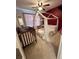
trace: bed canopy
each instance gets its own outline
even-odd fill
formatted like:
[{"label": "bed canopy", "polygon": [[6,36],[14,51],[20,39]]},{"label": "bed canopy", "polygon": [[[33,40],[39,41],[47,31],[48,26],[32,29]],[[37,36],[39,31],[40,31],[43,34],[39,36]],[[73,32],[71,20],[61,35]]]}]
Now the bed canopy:
[{"label": "bed canopy", "polygon": [[[34,19],[35,20],[35,18],[38,14],[39,17],[39,15],[43,18],[44,22],[44,39],[47,40],[49,39],[49,35],[48,37],[50,30],[49,32],[50,27],[48,25],[48,20],[49,20],[53,19],[51,20],[56,19],[57,20],[56,29],[56,33],[58,29],[58,17],[52,14],[47,13],[45,13],[49,15],[47,16],[43,15],[40,11],[37,11],[35,15]],[[51,17],[48,16],[53,16]],[[34,21],[34,22],[35,22],[35,21]]]}]

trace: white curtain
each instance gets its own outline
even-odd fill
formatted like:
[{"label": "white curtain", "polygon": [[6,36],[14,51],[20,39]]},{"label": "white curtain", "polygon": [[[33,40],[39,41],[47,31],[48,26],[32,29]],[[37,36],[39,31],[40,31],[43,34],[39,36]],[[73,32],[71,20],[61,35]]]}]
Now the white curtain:
[{"label": "white curtain", "polygon": [[40,17],[38,13],[37,13],[35,17],[35,24],[34,25],[35,27],[40,26]]},{"label": "white curtain", "polygon": [[[36,16],[32,14],[24,14],[24,17],[25,17],[26,26],[30,26],[30,27],[33,27],[34,26],[35,27],[39,26],[40,25],[40,18],[38,14],[36,14]],[[34,19],[34,16],[35,16],[35,19]],[[33,20],[34,20],[34,21]],[[33,22],[34,22],[34,23]]]},{"label": "white curtain", "polygon": [[34,27],[33,26],[33,21],[34,15],[28,14],[24,14],[26,26]]}]

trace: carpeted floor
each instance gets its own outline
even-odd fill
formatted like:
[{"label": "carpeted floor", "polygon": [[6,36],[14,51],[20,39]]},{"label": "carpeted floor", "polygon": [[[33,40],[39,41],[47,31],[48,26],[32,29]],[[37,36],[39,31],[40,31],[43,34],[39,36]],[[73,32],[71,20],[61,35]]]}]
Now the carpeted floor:
[{"label": "carpeted floor", "polygon": [[55,51],[53,45],[52,44],[45,41],[41,39],[37,36],[38,40],[37,38],[37,44],[35,41],[34,43],[30,45],[25,48],[24,47],[24,52],[26,56],[26,59],[56,59]]},{"label": "carpeted floor", "polygon": [[16,59],[22,59],[22,56],[18,48],[16,48]]}]

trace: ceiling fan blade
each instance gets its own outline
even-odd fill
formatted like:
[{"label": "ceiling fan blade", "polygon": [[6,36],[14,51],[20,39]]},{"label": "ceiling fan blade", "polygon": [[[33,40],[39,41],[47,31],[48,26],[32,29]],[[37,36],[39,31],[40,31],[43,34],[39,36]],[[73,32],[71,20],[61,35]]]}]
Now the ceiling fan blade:
[{"label": "ceiling fan blade", "polygon": [[32,6],[32,8],[38,8],[37,4],[36,6]]},{"label": "ceiling fan blade", "polygon": [[46,5],[42,5],[45,6],[50,6],[50,4],[44,4]]},{"label": "ceiling fan blade", "polygon": [[45,11],[44,7],[43,10]]},{"label": "ceiling fan blade", "polygon": [[38,6],[40,7],[44,4],[41,2],[40,4],[38,1]]}]

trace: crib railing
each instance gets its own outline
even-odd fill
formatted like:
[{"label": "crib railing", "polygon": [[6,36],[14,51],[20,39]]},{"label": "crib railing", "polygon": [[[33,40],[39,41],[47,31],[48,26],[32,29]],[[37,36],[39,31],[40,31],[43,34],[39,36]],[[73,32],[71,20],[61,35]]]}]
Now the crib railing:
[{"label": "crib railing", "polygon": [[30,27],[26,28],[18,28],[20,29],[16,31],[18,31],[18,35],[23,47],[24,47],[30,44],[35,41],[36,41],[36,34],[35,29],[34,29]]}]

